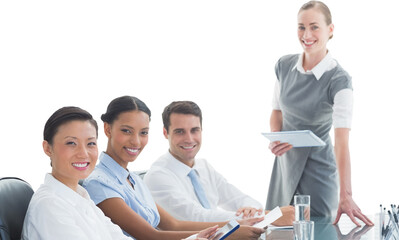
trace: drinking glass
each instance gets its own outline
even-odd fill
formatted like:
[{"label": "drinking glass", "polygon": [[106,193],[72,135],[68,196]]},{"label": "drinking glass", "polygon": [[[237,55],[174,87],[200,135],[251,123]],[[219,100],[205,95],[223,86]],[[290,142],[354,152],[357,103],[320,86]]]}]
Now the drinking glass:
[{"label": "drinking glass", "polygon": [[310,219],[310,195],[296,195],[294,196],[295,216],[295,221],[300,221],[305,220],[309,221]]},{"label": "drinking glass", "polygon": [[294,234],[294,240],[314,240],[314,222],[312,221],[295,221],[293,222]]}]

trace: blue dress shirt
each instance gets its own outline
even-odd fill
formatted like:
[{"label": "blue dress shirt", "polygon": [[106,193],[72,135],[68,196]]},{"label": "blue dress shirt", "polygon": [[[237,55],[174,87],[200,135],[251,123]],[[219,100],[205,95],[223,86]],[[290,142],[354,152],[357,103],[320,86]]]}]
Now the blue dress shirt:
[{"label": "blue dress shirt", "polygon": [[[155,228],[157,227],[160,221],[160,216],[155,202],[153,199],[149,190],[140,177],[134,173],[128,171],[122,167],[109,156],[106,153],[102,152],[99,158],[99,163],[95,168],[95,169],[83,183],[83,187],[87,190],[92,200],[94,201],[96,205],[109,198],[122,198],[128,206],[147,221],[151,225]],[[134,188],[126,181],[127,178],[133,184]],[[124,232],[126,235],[131,237],[128,233]]]}]

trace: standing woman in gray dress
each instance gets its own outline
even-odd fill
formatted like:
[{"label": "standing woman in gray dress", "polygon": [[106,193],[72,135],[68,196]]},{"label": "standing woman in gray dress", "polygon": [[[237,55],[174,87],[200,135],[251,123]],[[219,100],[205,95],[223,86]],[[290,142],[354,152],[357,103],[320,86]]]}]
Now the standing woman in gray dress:
[{"label": "standing woman in gray dress", "polygon": [[[271,209],[276,206],[292,204],[294,194],[307,194],[311,196],[311,216],[332,216],[337,214],[334,224],[338,222],[342,213],[346,213],[357,226],[361,225],[355,220],[355,216],[368,225],[374,225],[361,211],[352,198],[350,157],[349,150],[349,133],[351,125],[353,95],[351,78],[348,74],[331,55],[327,48],[327,42],[332,38],[334,27],[331,20],[331,14],[328,8],[324,3],[317,1],[310,1],[302,6],[298,14],[298,36],[300,43],[304,50],[302,54],[289,55],[281,57],[275,67],[277,79],[273,101],[273,109],[270,120],[271,131],[310,130],[327,143],[325,147],[292,148],[288,143],[272,142],[269,147],[276,156],[268,194],[266,209]],[[331,126],[334,126],[335,142],[333,147],[329,134]]]}]

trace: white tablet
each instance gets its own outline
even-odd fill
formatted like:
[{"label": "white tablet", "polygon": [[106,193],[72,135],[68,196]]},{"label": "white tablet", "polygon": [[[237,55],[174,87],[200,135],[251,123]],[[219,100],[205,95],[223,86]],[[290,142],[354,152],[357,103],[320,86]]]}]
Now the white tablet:
[{"label": "white tablet", "polygon": [[[208,239],[217,240],[222,240],[224,239],[240,227],[239,223],[235,220],[231,220],[225,225],[221,228],[213,235]],[[191,236],[185,239],[195,239],[197,238],[197,234],[195,234]]]},{"label": "white tablet", "polygon": [[292,145],[294,146],[292,147],[312,147],[325,146],[326,144],[325,142],[315,135],[312,131],[308,130],[301,130],[297,131],[283,131],[277,132],[261,133],[272,142],[276,141],[280,141],[282,143],[288,143]]},{"label": "white tablet", "polygon": [[231,220],[225,225],[217,231],[213,237],[211,237],[211,239],[216,240],[222,240],[224,239],[240,227],[239,223],[235,220]]}]

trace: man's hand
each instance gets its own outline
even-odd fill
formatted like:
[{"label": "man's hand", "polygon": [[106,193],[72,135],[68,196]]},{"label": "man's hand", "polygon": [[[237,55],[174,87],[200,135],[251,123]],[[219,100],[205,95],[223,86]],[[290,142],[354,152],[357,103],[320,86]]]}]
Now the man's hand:
[{"label": "man's hand", "polygon": [[253,217],[257,214],[261,215],[260,214],[262,213],[263,209],[258,209],[250,207],[242,207],[238,209],[236,213],[236,216],[240,216],[242,213],[242,219],[248,218],[252,218]]}]

